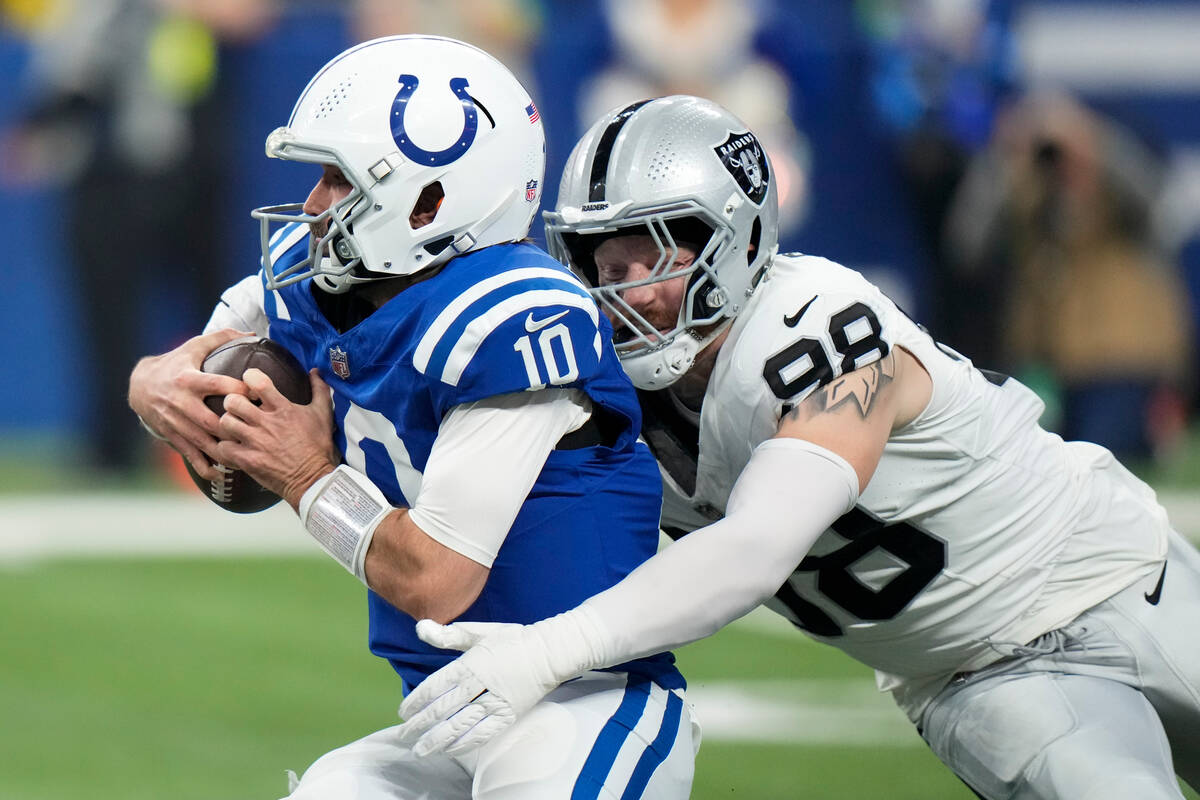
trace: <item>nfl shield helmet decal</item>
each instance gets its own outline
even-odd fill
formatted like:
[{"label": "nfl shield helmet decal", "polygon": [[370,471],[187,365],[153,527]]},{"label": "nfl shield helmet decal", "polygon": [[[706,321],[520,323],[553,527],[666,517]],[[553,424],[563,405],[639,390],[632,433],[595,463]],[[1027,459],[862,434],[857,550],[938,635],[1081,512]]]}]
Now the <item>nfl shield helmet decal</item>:
[{"label": "nfl shield helmet decal", "polygon": [[751,132],[730,133],[726,141],[714,148],[715,153],[746,195],[757,205],[761,205],[766,195],[770,179],[767,161],[761,144]]},{"label": "nfl shield helmet decal", "polygon": [[348,353],[339,346],[334,346],[329,349],[331,368],[334,374],[343,380],[347,380],[350,375],[350,369],[348,359]]}]

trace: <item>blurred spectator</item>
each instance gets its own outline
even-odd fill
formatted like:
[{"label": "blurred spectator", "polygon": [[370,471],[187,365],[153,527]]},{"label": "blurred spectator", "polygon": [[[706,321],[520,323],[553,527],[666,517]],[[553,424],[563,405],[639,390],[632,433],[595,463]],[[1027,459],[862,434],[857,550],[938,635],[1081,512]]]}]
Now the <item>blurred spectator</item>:
[{"label": "blurred spectator", "polygon": [[353,8],[353,26],[356,39],[365,40],[393,34],[420,33],[452,37],[473,44],[488,52],[508,67],[526,86],[530,86],[529,49],[539,30],[540,8],[537,0],[456,0],[452,3],[441,0],[355,0]]},{"label": "blurred spectator", "polygon": [[[758,133],[771,158],[778,180],[782,234],[795,230],[804,219],[808,199],[808,142],[789,116],[790,79],[780,67],[755,51],[756,35],[771,22],[772,4],[755,0],[599,0],[597,18],[588,18],[575,9],[546,24],[546,36],[559,38],[559,52],[552,54],[561,62],[556,74],[582,67],[587,74],[567,77],[570,82],[582,80],[577,96],[546,102],[547,113],[559,115],[547,128],[564,127],[556,133],[575,136],[605,111],[646,98],[685,92],[707,97],[730,109]],[[556,108],[557,104],[574,102],[573,118]]]},{"label": "blurred spectator", "polygon": [[877,117],[893,147],[903,193],[912,210],[929,266],[927,300],[922,317],[940,339],[971,354],[984,365],[996,363],[999,354],[997,342],[985,333],[969,300],[982,288],[949,265],[943,243],[945,216],[970,158],[985,147],[991,135],[996,110],[1011,89],[1015,67],[1009,26],[1013,3],[1009,0],[857,0],[859,20],[869,44],[871,69],[870,93]]},{"label": "blurred spectator", "polygon": [[[28,25],[34,31],[27,108],[17,126],[3,137],[2,177],[11,184],[57,184],[63,188],[65,220],[61,229],[71,256],[87,364],[92,397],[87,404],[87,465],[105,473],[126,474],[138,466],[144,441],[124,399],[127,374],[137,356],[199,327],[226,282],[221,262],[221,214],[226,186],[222,106],[216,87],[220,38],[246,39],[262,31],[274,13],[271,0],[47,0],[38,4],[39,17]],[[169,329],[163,341],[146,341],[156,322]]]},{"label": "blurred spectator", "polygon": [[1150,213],[1161,185],[1160,165],[1148,149],[1121,128],[1063,95],[1032,96],[1015,105],[1000,119],[991,146],[971,166],[950,219],[949,238],[962,268],[991,282],[997,293],[977,301],[998,307],[999,335],[1008,366],[1019,374],[1043,375],[1042,394],[1061,401],[1060,432],[1067,438],[1095,441],[1123,457],[1144,457],[1167,448],[1182,430],[1190,379],[1191,310],[1176,265],[1167,260],[1152,239]]}]

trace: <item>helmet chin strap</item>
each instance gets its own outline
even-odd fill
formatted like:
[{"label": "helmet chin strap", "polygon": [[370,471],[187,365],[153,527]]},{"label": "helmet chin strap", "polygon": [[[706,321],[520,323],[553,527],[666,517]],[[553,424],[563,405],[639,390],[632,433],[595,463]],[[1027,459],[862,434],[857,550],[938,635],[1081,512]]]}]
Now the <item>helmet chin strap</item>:
[{"label": "helmet chin strap", "polygon": [[328,294],[341,294],[347,292],[354,284],[348,281],[344,280],[344,276],[332,276],[324,274],[317,274],[313,276],[313,283]]},{"label": "helmet chin strap", "polygon": [[[313,275],[313,282],[325,292],[333,294],[343,294],[355,285],[368,282],[373,279],[364,278],[354,275],[352,269],[337,274],[332,268],[326,271],[319,271]],[[322,266],[336,262],[327,256],[323,256],[320,262]]]},{"label": "helmet chin strap", "polygon": [[[516,194],[514,190],[489,211],[486,215],[467,230],[461,233],[440,253],[419,269],[408,274],[415,274],[441,264],[453,257],[471,251],[486,231],[507,209],[510,203],[514,201]],[[397,274],[367,270],[368,276],[358,275],[352,270],[337,274],[318,272],[313,279],[319,287],[330,293],[338,294],[346,292],[353,286],[389,278],[397,277]],[[326,255],[322,260],[322,264],[337,263]]]},{"label": "helmet chin strap", "polygon": [[718,324],[702,338],[698,338],[689,331],[680,332],[670,344],[645,353],[636,353],[621,359],[622,366],[636,387],[643,390],[654,391],[669,387],[685,375],[693,366],[699,354],[725,330],[732,320],[728,319]]},{"label": "helmet chin strap", "polygon": [[[481,219],[451,241],[444,251],[419,270],[414,270],[410,275],[426,270],[454,257],[470,251],[481,238],[485,231],[508,209],[509,203],[517,196],[514,190]],[[356,285],[397,277],[395,273],[366,270],[367,275],[357,275],[353,269],[339,273],[329,266],[327,270],[319,270],[312,278],[313,283],[330,294],[343,294]],[[341,265],[327,254],[319,260],[321,265]]]}]

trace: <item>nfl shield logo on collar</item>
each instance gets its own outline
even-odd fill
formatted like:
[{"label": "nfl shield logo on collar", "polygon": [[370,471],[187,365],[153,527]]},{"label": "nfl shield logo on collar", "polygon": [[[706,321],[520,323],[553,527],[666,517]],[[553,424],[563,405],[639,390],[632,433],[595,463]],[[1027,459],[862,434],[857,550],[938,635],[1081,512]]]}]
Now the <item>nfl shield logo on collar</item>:
[{"label": "nfl shield logo on collar", "polygon": [[347,380],[350,375],[350,371],[347,352],[338,346],[334,346],[329,349],[331,367],[334,374],[343,380]]}]

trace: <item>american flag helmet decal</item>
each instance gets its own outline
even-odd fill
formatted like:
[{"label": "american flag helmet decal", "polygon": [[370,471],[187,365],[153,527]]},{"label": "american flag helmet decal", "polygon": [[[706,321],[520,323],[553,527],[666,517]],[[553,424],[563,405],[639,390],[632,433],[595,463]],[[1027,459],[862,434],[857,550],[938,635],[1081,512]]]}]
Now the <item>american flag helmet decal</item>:
[{"label": "american flag helmet decal", "polygon": [[537,123],[541,117],[535,104],[531,102],[528,106],[525,107],[525,111],[529,119],[531,124]]}]

